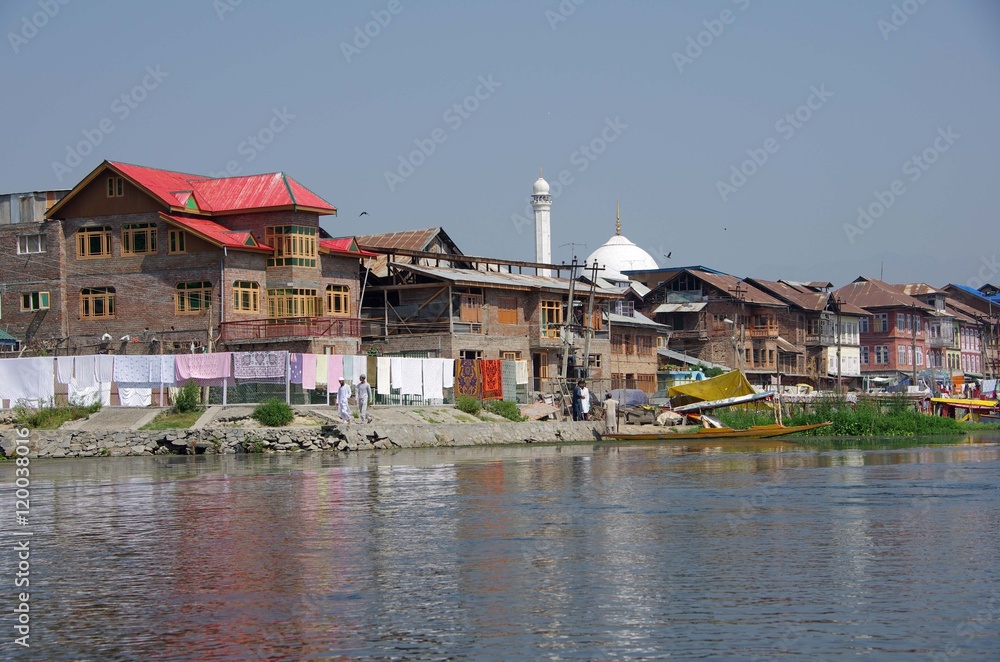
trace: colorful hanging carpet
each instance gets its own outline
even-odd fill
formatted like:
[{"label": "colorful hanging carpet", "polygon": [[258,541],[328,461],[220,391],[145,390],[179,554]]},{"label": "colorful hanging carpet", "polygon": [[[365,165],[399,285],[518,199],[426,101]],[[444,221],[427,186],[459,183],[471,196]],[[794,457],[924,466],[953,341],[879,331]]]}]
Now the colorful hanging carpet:
[{"label": "colorful hanging carpet", "polygon": [[234,353],[233,375],[236,379],[249,381],[258,380],[266,380],[270,381],[281,380],[285,379],[286,351],[259,351],[257,352],[240,352]]},{"label": "colorful hanging carpet", "polygon": [[482,377],[482,390],[484,399],[497,399],[502,398],[503,394],[502,383],[502,369],[500,360],[480,360],[480,370]]},{"label": "colorful hanging carpet", "polygon": [[455,386],[455,393],[456,397],[463,396],[471,397],[479,399],[480,395],[481,379],[478,361],[474,360],[459,360],[455,362],[456,369]]},{"label": "colorful hanging carpet", "polygon": [[503,400],[511,402],[516,402],[517,373],[517,362],[512,360],[506,360],[502,362],[502,382]]}]

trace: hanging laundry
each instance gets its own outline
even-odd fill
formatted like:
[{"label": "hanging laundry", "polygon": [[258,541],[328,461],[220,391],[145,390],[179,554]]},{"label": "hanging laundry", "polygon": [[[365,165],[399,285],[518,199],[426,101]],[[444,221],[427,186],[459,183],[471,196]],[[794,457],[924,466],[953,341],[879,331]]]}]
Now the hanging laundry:
[{"label": "hanging laundry", "polygon": [[443,388],[453,388],[455,383],[455,363],[454,359],[438,359],[442,362]]},{"label": "hanging laundry", "polygon": [[501,363],[502,386],[503,401],[516,402],[516,392],[517,388],[516,375],[517,371],[516,366],[516,361],[510,360],[506,360]]},{"label": "hanging laundry", "polygon": [[331,385],[331,390],[334,390],[339,384],[339,380],[343,375],[343,356],[339,355],[330,355],[328,362],[328,384]]},{"label": "hanging laundry", "polygon": [[482,397],[485,399],[495,399],[502,398],[503,393],[502,386],[501,361],[494,359],[492,360],[480,360],[480,370],[482,377]]},{"label": "hanging laundry", "polygon": [[345,355],[343,358],[343,372],[342,376],[347,384],[356,383],[357,380],[354,377],[354,357],[350,355]]},{"label": "hanging laundry", "polygon": [[390,366],[391,360],[387,357],[378,357],[376,369],[377,381],[376,392],[380,395],[390,395],[391,391],[390,386]]},{"label": "hanging laundry", "polygon": [[223,382],[228,381],[232,373],[232,354],[227,352],[219,353],[195,354],[179,354],[175,356],[175,365],[176,381],[185,382],[191,378],[200,382],[209,381]]},{"label": "hanging laundry", "polygon": [[423,395],[423,385],[422,360],[417,358],[402,358],[401,362],[402,382],[401,391],[403,395]]},{"label": "hanging laundry", "polygon": [[402,357],[390,357],[391,389],[402,389]]},{"label": "hanging laundry", "polygon": [[113,380],[114,356],[103,354],[94,356],[95,362],[95,373],[97,381],[103,383],[111,383]]},{"label": "hanging laundry", "polygon": [[456,397],[463,396],[468,397],[479,398],[481,390],[481,376],[479,366],[479,362],[475,360],[464,359],[456,361],[455,392]]},{"label": "hanging laundry", "polygon": [[171,355],[161,355],[159,358],[159,365],[154,367],[152,375],[154,383],[166,385],[173,385],[175,382],[175,372],[174,357]]},{"label": "hanging laundry", "polygon": [[83,406],[88,406],[99,402],[103,406],[110,406],[111,402],[111,382],[94,382],[93,385],[84,388],[79,386],[78,381],[74,379],[70,381],[68,389],[68,399],[71,404]]},{"label": "hanging laundry", "polygon": [[147,407],[151,405],[151,388],[124,388],[119,386],[118,390],[120,405],[124,407]]},{"label": "hanging laundry", "polygon": [[241,352],[233,353],[233,375],[235,379],[248,381],[263,380],[273,381],[284,380],[285,376],[286,359],[287,351],[256,351],[254,352]]},{"label": "hanging laundry", "polygon": [[[85,356],[77,356],[74,360],[75,377],[78,387],[83,388],[89,388],[97,384],[99,381],[96,369],[97,367],[95,355],[87,355]],[[112,380],[110,376],[105,383],[110,383]],[[106,357],[110,359],[113,357]]]},{"label": "hanging laundry", "polygon": [[325,354],[318,354],[316,357],[316,381],[317,385],[324,386],[328,384],[328,373],[329,375],[328,365],[329,355]]},{"label": "hanging laundry", "polygon": [[316,377],[317,371],[316,354],[302,354],[302,384],[304,390],[315,390],[317,383]]},{"label": "hanging laundry", "polygon": [[12,407],[19,400],[23,400],[33,405],[37,405],[49,403],[54,399],[55,366],[53,357],[36,357],[32,358],[16,358],[0,360],[0,400],[9,400]]},{"label": "hanging laundry", "polygon": [[352,376],[352,384],[356,386],[360,381],[360,375],[366,375],[366,382],[367,378],[366,372],[367,370],[367,356],[354,356],[353,359],[354,366]]},{"label": "hanging laundry", "polygon": [[367,356],[367,367],[366,371],[367,381],[374,391],[377,394],[378,381],[377,360],[377,356]]},{"label": "hanging laundry", "polygon": [[155,359],[158,367],[159,363],[158,357],[139,355],[115,355],[113,359],[113,381],[120,383],[139,384],[145,384],[150,383],[151,359]]},{"label": "hanging laundry", "polygon": [[61,384],[69,384],[73,377],[74,357],[68,356],[63,357],[56,357],[55,362],[56,380]]},{"label": "hanging laundry", "polygon": [[423,398],[431,400],[441,400],[444,396],[442,388],[443,381],[442,370],[443,366],[439,359],[425,359],[421,360],[422,366],[423,388]]},{"label": "hanging laundry", "polygon": [[294,353],[289,356],[289,366],[290,370],[289,379],[290,383],[297,384],[302,384],[303,380],[303,354]]},{"label": "hanging laundry", "polygon": [[529,383],[528,360],[516,360],[516,385],[525,385]]}]

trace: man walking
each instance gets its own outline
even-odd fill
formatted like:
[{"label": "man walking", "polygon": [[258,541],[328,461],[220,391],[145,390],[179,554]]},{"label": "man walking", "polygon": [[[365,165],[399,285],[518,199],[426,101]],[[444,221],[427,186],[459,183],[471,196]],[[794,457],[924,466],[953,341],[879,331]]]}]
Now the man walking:
[{"label": "man walking", "polygon": [[584,382],[583,380],[579,380],[573,389],[571,406],[572,420],[577,421],[583,420],[582,401],[583,403],[583,394],[582,394]]},{"label": "man walking", "polygon": [[366,382],[366,375],[359,375],[359,383],[356,388],[356,398],[359,411],[359,419],[361,422],[368,423],[372,422],[372,418],[368,415],[367,410],[369,404],[373,402],[373,395],[371,385]]},{"label": "man walking", "polygon": [[351,395],[351,389],[350,385],[346,384],[344,378],[339,378],[340,385],[337,392],[337,404],[338,412],[344,424],[349,423],[352,417],[349,402]]}]

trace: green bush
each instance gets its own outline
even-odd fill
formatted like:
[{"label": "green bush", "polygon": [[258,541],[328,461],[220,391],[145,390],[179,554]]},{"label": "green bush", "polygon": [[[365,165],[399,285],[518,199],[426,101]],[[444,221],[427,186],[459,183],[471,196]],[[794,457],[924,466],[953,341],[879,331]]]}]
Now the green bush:
[{"label": "green bush", "polygon": [[257,406],[252,413],[252,417],[263,425],[271,427],[280,427],[289,424],[294,418],[294,412],[290,406],[283,401],[276,399],[269,399]]},{"label": "green bush", "polygon": [[479,400],[475,398],[467,396],[459,396],[456,401],[456,408],[463,412],[476,416],[482,411],[482,406]]},{"label": "green bush", "polygon": [[519,409],[516,403],[502,400],[488,400],[485,406],[486,410],[492,413],[503,417],[513,421],[521,421],[526,419],[521,414]]},{"label": "green bush", "polygon": [[101,409],[101,404],[98,402],[87,406],[73,405],[58,407],[47,405],[37,408],[29,407],[22,403],[17,403],[14,408],[18,424],[23,427],[34,429],[56,429],[69,420],[85,418]]},{"label": "green bush", "polygon": [[190,381],[181,387],[175,399],[173,410],[177,413],[187,413],[196,411],[198,407],[201,393],[200,387],[194,381]]}]

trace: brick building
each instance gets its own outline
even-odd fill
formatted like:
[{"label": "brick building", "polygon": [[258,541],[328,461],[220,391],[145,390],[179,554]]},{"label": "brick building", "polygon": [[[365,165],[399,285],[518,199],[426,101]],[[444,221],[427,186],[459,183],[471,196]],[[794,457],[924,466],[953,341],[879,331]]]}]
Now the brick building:
[{"label": "brick building", "polygon": [[49,287],[48,307],[43,324],[37,322],[37,311],[26,311],[11,327],[22,331],[24,340],[42,347],[56,344],[58,353],[105,351],[151,353],[218,347],[233,349],[272,347],[300,351],[353,353],[359,349],[359,262],[365,255],[351,238],[334,240],[319,227],[319,216],[337,213],[335,208],[283,173],[227,178],[214,178],[105,161],[47,211],[44,224]]}]

